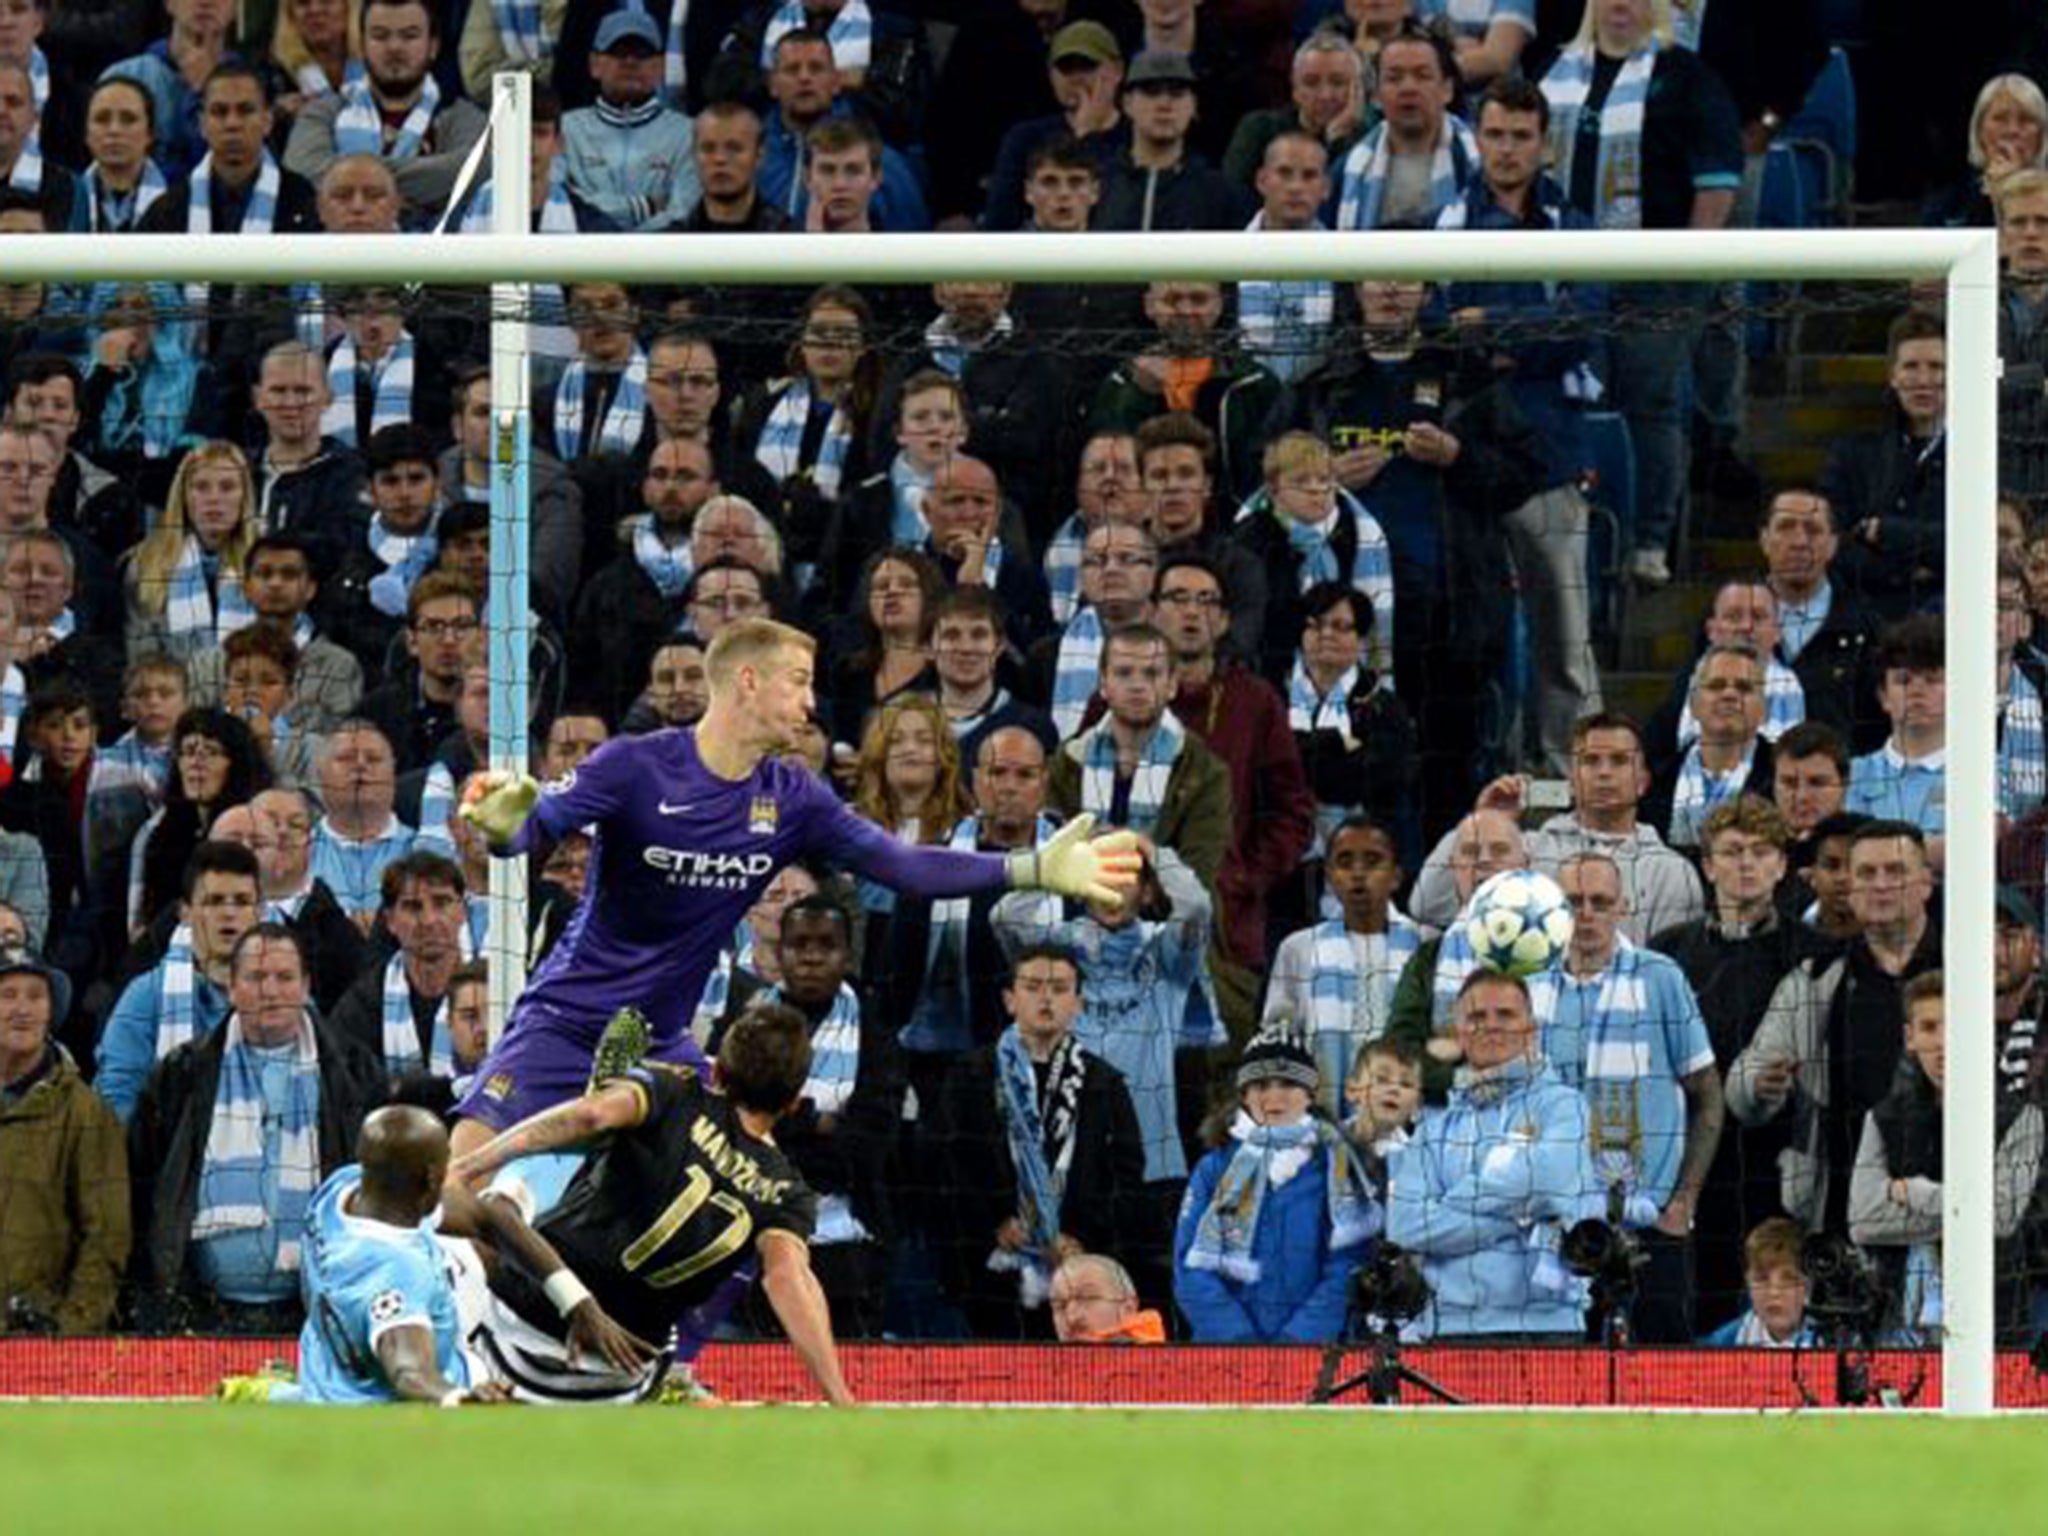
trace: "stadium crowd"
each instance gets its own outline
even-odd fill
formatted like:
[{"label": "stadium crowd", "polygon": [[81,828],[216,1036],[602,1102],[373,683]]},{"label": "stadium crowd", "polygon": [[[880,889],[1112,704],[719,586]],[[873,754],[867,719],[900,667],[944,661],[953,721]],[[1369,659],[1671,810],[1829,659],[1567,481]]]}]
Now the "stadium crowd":
[{"label": "stadium crowd", "polygon": [[[1168,282],[1133,289],[1033,283],[535,290],[530,528],[535,771],[559,779],[616,736],[690,725],[706,706],[705,646],[735,620],[773,614],[820,638],[818,720],[803,754],[863,816],[914,843],[1016,850],[1078,811],[1143,835],[1141,898],[1118,909],[1026,893],[916,902],[821,867],[781,871],[737,933],[697,1012],[704,1040],[761,996],[813,1023],[812,1080],[777,1137],[822,1199],[811,1251],[842,1335],[1323,1341],[1345,1327],[1349,1276],[1377,1242],[1414,1253],[1435,1292],[1418,1336],[1567,1339],[1601,1326],[1559,1240],[1589,1216],[1635,1235],[1634,1338],[1767,1345],[1809,1339],[1802,1238],[1851,1238],[1885,1280],[1883,1331],[1929,1339],[1940,1322],[1943,324],[1902,296],[1888,333],[1885,429],[1834,443],[1816,484],[1761,485],[1738,456],[1743,340],[1727,293],[1687,284]],[[490,932],[486,848],[453,808],[487,756],[490,411],[485,312],[473,293],[155,284],[0,289],[0,1329],[293,1332],[307,1200],[383,1102],[449,1110],[484,1054],[488,960],[519,945],[538,963],[574,919],[594,850],[574,834],[535,859],[531,935]],[[901,230],[1710,229],[1754,223],[1764,155],[1826,62],[1825,7],[1690,0],[849,0],[251,0],[0,0],[0,233],[468,232],[488,228],[490,193],[461,177],[498,69],[535,75],[533,227],[546,233]],[[1942,224],[1998,224],[2003,244],[1998,991],[2000,1327],[2015,1338],[2043,1326],[2042,885],[2048,858],[2048,395],[2048,101],[2048,27],[2016,5],[1986,8],[1953,121],[1924,130],[1953,160],[1870,169]],[[1638,720],[1606,706],[1594,641],[1614,588],[1665,587],[1696,482],[1752,515],[1754,571],[1725,579],[1662,707]],[[1577,920],[1569,952],[1526,984],[1479,972],[1460,911],[1488,876],[1525,867],[1556,877]],[[1610,569],[1589,560],[1595,408],[1627,422],[1637,492]],[[1531,784],[1560,779],[1569,807],[1543,815]]]}]

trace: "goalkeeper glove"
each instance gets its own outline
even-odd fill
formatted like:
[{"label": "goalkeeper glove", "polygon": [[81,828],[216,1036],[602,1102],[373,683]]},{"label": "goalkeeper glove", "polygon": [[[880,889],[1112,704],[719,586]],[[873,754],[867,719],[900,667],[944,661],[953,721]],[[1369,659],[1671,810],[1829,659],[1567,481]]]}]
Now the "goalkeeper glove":
[{"label": "goalkeeper glove", "polygon": [[540,793],[540,784],[530,774],[493,774],[483,775],[472,788],[458,814],[482,831],[492,846],[503,846],[511,842],[530,815]]},{"label": "goalkeeper glove", "polygon": [[1012,888],[1036,888],[1116,907],[1124,903],[1135,889],[1143,863],[1136,834],[1121,829],[1090,840],[1095,818],[1084,812],[1065,823],[1044,844],[1008,855],[1008,878]]}]

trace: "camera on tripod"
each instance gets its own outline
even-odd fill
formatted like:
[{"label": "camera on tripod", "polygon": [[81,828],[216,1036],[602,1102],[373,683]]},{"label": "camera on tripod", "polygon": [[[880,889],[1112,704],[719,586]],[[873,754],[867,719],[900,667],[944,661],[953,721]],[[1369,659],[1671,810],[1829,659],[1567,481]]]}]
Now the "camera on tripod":
[{"label": "camera on tripod", "polygon": [[1598,1218],[1587,1218],[1567,1229],[1560,1246],[1560,1257],[1571,1272],[1592,1282],[1595,1295],[1616,1302],[1626,1302],[1636,1295],[1639,1274],[1649,1259],[1639,1239],[1620,1225]]},{"label": "camera on tripod", "polygon": [[1372,1326],[1375,1319],[1383,1329],[1394,1330],[1424,1313],[1431,1299],[1431,1290],[1415,1257],[1391,1242],[1379,1243],[1371,1259],[1353,1272],[1350,1283],[1348,1332],[1354,1335],[1379,1331]]},{"label": "camera on tripod", "polygon": [[[1399,1402],[1404,1384],[1443,1403],[1459,1404],[1462,1400],[1401,1360],[1400,1327],[1425,1313],[1434,1295],[1417,1259],[1397,1245],[1384,1241],[1376,1244],[1371,1258],[1352,1273],[1347,1294],[1347,1313],[1343,1329],[1326,1347],[1317,1379],[1308,1402],[1321,1405],[1363,1388],[1375,1405]],[[1340,1381],[1339,1372],[1352,1340],[1360,1340],[1370,1356],[1366,1369]]]},{"label": "camera on tripod", "polygon": [[1826,1332],[1850,1337],[1872,1334],[1881,1327],[1888,1300],[1883,1280],[1858,1248],[1845,1237],[1832,1233],[1812,1233],[1803,1238],[1800,1261],[1810,1287],[1805,1311]]}]

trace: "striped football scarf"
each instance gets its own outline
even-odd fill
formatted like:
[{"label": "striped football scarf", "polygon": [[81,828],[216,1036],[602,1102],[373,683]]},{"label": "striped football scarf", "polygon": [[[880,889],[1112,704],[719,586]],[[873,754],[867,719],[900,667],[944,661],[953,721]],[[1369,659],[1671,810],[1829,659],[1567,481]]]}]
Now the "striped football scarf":
[{"label": "striped football scarf", "polygon": [[381,1033],[382,1056],[387,1074],[394,1077],[426,1067],[434,1076],[449,1077],[455,1072],[447,1017],[448,1003],[445,997],[435,1005],[429,1056],[423,1061],[412,1007],[410,986],[405,971],[403,950],[393,954],[385,967],[382,986]]},{"label": "striped football scarf", "polygon": [[238,574],[226,561],[215,558],[215,591],[210,591],[207,576],[207,556],[196,536],[187,534],[176,565],[169,576],[163,615],[172,638],[204,636],[203,645],[215,644],[255,621],[255,614],[243,592]]},{"label": "striped football scarf", "polygon": [[[780,482],[807,476],[818,493],[828,499],[837,500],[852,440],[852,428],[845,411],[814,398],[808,381],[798,379],[786,385],[764,423],[755,450],[756,461]],[[807,464],[802,457],[808,422],[814,409],[822,406],[831,412],[814,460]]]},{"label": "striped football scarf", "polygon": [[1066,626],[1057,651],[1051,713],[1060,738],[1064,739],[1080,731],[1087,707],[1097,688],[1105,632],[1098,612],[1091,605],[1082,607]]},{"label": "striped football scarf", "polygon": [[1087,1077],[1087,1056],[1071,1033],[1058,1042],[1048,1063],[1042,1095],[1036,1071],[1014,1024],[999,1037],[996,1049],[996,1107],[1004,1128],[1030,1251],[1021,1255],[999,1247],[990,1255],[989,1268],[1017,1273],[1025,1306],[1038,1306],[1049,1291],[1050,1253],[1061,1232],[1061,1207],[1077,1144],[1081,1100]]},{"label": "striped football scarf", "polygon": [[[1238,328],[1245,347],[1285,382],[1290,384],[1316,366],[1327,344],[1334,324],[1335,285],[1329,282],[1252,280],[1238,283]],[[1264,231],[1266,215],[1262,209],[1246,228],[1252,231]],[[1311,227],[1319,231],[1325,228],[1318,219]]]},{"label": "striped football scarf", "polygon": [[900,451],[892,461],[889,471],[893,500],[890,543],[911,548],[924,548],[930,536],[930,527],[924,509],[924,498],[935,478],[934,474],[920,470]]},{"label": "striped football scarf", "polygon": [[1050,597],[1054,622],[1064,626],[1073,618],[1080,602],[1080,572],[1087,530],[1077,511],[1060,526],[1048,543],[1043,562],[1043,571]]},{"label": "striped football scarf", "polygon": [[438,551],[437,541],[430,530],[408,536],[391,530],[385,524],[380,513],[372,513],[365,536],[370,550],[385,568],[369,585],[369,595],[373,605],[388,617],[404,618],[411,585],[433,565]]},{"label": "striped football scarf", "polygon": [[455,809],[456,789],[453,772],[447,763],[437,760],[429,766],[422,786],[414,847],[442,853],[452,860],[456,858],[450,824]]},{"label": "striped football scarf", "polygon": [[[383,359],[371,366],[373,397],[371,432],[411,422],[414,387],[414,344],[410,333],[402,330],[395,344]],[[357,427],[358,358],[353,337],[345,332],[329,357],[327,371],[331,399],[321,418],[321,433],[351,448],[359,447]]]},{"label": "striped football scarf", "polygon": [[[249,234],[273,233],[281,184],[281,172],[275,159],[266,148],[262,155],[257,174],[239,225],[232,233]],[[187,233],[199,235],[212,232],[213,155],[209,151],[192,171],[188,183]],[[187,302],[192,308],[204,311],[211,289],[206,283],[191,283],[185,287]]]},{"label": "striped football scarf", "polygon": [[32,133],[18,154],[5,184],[9,189],[34,196],[42,191],[44,162],[40,147],[39,134]]},{"label": "striped football scarf", "polygon": [[[528,347],[535,355],[573,361],[580,353],[574,332],[567,325],[567,299],[559,283],[533,283],[529,289]],[[568,186],[563,157],[558,155],[551,164],[547,192],[534,220],[535,232],[545,234],[577,234],[581,230]],[[493,200],[491,184],[486,183],[471,197],[459,227],[463,235],[492,233]]]},{"label": "striped football scarf", "polygon": [[1716,807],[1740,794],[1748,780],[1755,760],[1756,742],[1752,739],[1739,762],[1721,775],[1705,770],[1697,741],[1686,750],[1674,789],[1666,841],[1675,848],[1698,848],[1705,820]]},{"label": "striped football scarf", "polygon": [[107,185],[98,162],[94,161],[88,168],[84,179],[87,204],[88,230],[92,233],[125,233],[134,230],[141,217],[168,191],[165,179],[153,161],[146,160],[137,184],[127,193],[116,192]]},{"label": "striped football scarf", "polygon": [[[1622,64],[1601,110],[1593,219],[1602,229],[1639,229],[1642,225],[1642,135],[1651,78],[1660,46],[1651,37]],[[1550,105],[1550,158],[1560,185],[1571,187],[1579,124],[1593,84],[1596,56],[1591,42],[1565,49],[1540,82]]]},{"label": "striped football scarf", "polygon": [[708,1040],[717,1023],[726,1013],[730,999],[731,986],[735,971],[752,969],[755,958],[755,939],[749,926],[743,921],[735,926],[731,940],[723,950],[707,979],[692,1021],[691,1033],[701,1043]]},{"label": "striped football scarf", "polygon": [[[309,1017],[302,1020],[295,1045],[289,1100],[276,1130],[280,1145],[277,1160],[270,1156],[271,1123],[262,1091],[262,1070],[255,1049],[245,1043],[239,1017],[229,1017],[216,1097],[201,1165],[197,1203],[189,1237],[198,1243],[227,1233],[272,1230],[277,1238],[276,1264],[280,1271],[297,1272],[307,1209],[319,1181],[318,1138],[320,1083],[317,1045]],[[265,1205],[265,1185],[275,1180],[275,1206]]]},{"label": "striped football scarf", "polygon": [[439,107],[440,87],[431,73],[424,80],[420,99],[414,104],[387,147],[383,118],[368,80],[357,81],[341,89],[342,106],[333,126],[336,155],[367,154],[395,163],[406,161],[421,153]]},{"label": "striped football scarf", "polygon": [[1387,1027],[1394,990],[1406,965],[1420,947],[1424,931],[1404,914],[1390,909],[1382,944],[1375,946],[1369,963],[1341,920],[1320,922],[1313,930],[1310,993],[1308,1012],[1309,1043],[1321,1076],[1320,1100],[1326,1109],[1336,1113],[1358,1049],[1381,1036]]},{"label": "striped football scarf", "polygon": [[1191,1269],[1211,1271],[1242,1284],[1256,1283],[1261,1277],[1261,1263],[1255,1256],[1258,1223],[1268,1191],[1292,1181],[1321,1153],[1327,1154],[1326,1196],[1329,1227],[1328,1250],[1333,1253],[1363,1242],[1380,1229],[1380,1211],[1366,1194],[1356,1156],[1340,1130],[1327,1121],[1313,1116],[1287,1126],[1259,1125],[1241,1110],[1229,1130],[1236,1146],[1200,1220],[1184,1262]]},{"label": "striped football scarf", "polygon": [[[872,41],[872,17],[866,0],[847,0],[826,30],[835,65],[841,72],[867,70],[871,59]],[[773,68],[775,46],[785,34],[812,24],[800,0],[785,0],[765,28],[759,63],[764,71]]]},{"label": "striped football scarf", "polygon": [[0,760],[11,762],[19,734],[20,721],[25,708],[27,691],[25,676],[18,664],[9,663],[0,684]]},{"label": "striped football scarf", "polygon": [[197,1037],[196,995],[197,975],[190,925],[181,923],[174,929],[160,964],[160,986],[155,1051],[155,1059],[161,1061],[174,1050]]},{"label": "striped football scarf", "polygon": [[673,601],[682,598],[694,571],[694,559],[690,542],[685,538],[673,545],[664,542],[656,528],[653,513],[640,513],[625,519],[622,526],[628,534],[634,559],[640,568],[654,584],[664,599]]},{"label": "striped football scarf", "polygon": [[[811,1067],[800,1096],[809,1099],[817,1115],[841,1114],[855,1089],[858,1073],[862,1026],[860,999],[849,983],[842,983],[830,1009],[813,1034]],[[780,985],[767,989],[763,1001],[778,1004],[784,999]]]},{"label": "striped football scarf", "polygon": [[633,452],[645,430],[647,406],[646,393],[648,363],[645,354],[636,343],[593,442],[586,442],[584,415],[590,367],[581,357],[564,371],[554,399],[554,429],[558,456],[568,463],[603,454],[627,455]]},{"label": "striped football scarf", "polygon": [[2048,794],[2048,737],[2044,737],[2044,704],[2031,678],[2015,666],[2010,673],[2009,685],[1998,716],[1997,805],[1999,814],[2013,820],[2032,812]]},{"label": "striped football scarf", "polygon": [[1116,745],[1107,716],[1081,738],[1082,809],[1094,814],[1100,824],[1122,826],[1136,832],[1150,834],[1158,822],[1171,774],[1185,741],[1186,731],[1170,710],[1164,714],[1145,743],[1131,783],[1126,817],[1119,823],[1111,819],[1117,779]]},{"label": "striped football scarf", "polygon": [[[1391,166],[1390,132],[1384,121],[1346,156],[1340,172],[1339,230],[1377,229]],[[1447,115],[1432,159],[1430,181],[1431,215],[1436,215],[1456,202],[1479,161],[1477,145],[1470,129],[1460,119]]]},{"label": "striped football scarf", "polygon": [[551,58],[557,41],[546,30],[541,0],[490,0],[490,9],[497,28],[501,48],[510,64],[519,67],[543,64]]},{"label": "striped football scarf", "polygon": [[686,37],[690,0],[672,0],[666,35],[663,88],[668,104],[678,110],[685,110],[688,80],[687,68]]}]

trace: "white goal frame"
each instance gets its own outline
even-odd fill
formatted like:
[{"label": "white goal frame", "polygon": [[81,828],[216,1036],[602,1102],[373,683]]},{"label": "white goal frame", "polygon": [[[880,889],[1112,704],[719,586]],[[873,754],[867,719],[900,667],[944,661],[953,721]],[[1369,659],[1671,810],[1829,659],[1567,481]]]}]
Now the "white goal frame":
[{"label": "white goal frame", "polygon": [[[527,654],[525,300],[535,282],[802,284],[988,279],[1136,283],[1160,280],[1594,278],[1613,281],[1732,280],[1942,280],[1947,291],[1949,461],[1946,495],[1947,827],[1942,940],[1950,1034],[1947,1097],[1988,1112],[1945,1115],[1943,1401],[1947,1415],[1984,1415],[1994,1408],[1992,1209],[1994,1059],[1993,1004],[1998,247],[1995,232],[1900,230],[1436,233],[1171,233],[1055,235],[727,235],[716,238],[529,234],[528,82],[523,75],[499,75],[493,97],[493,233],[489,235],[10,236],[0,246],[0,283],[182,282],[494,285],[492,355],[494,442],[491,623],[493,767],[525,770]],[[493,863],[494,932],[511,937],[492,964],[493,1020],[501,1020],[523,977],[524,864],[512,859]]]}]

